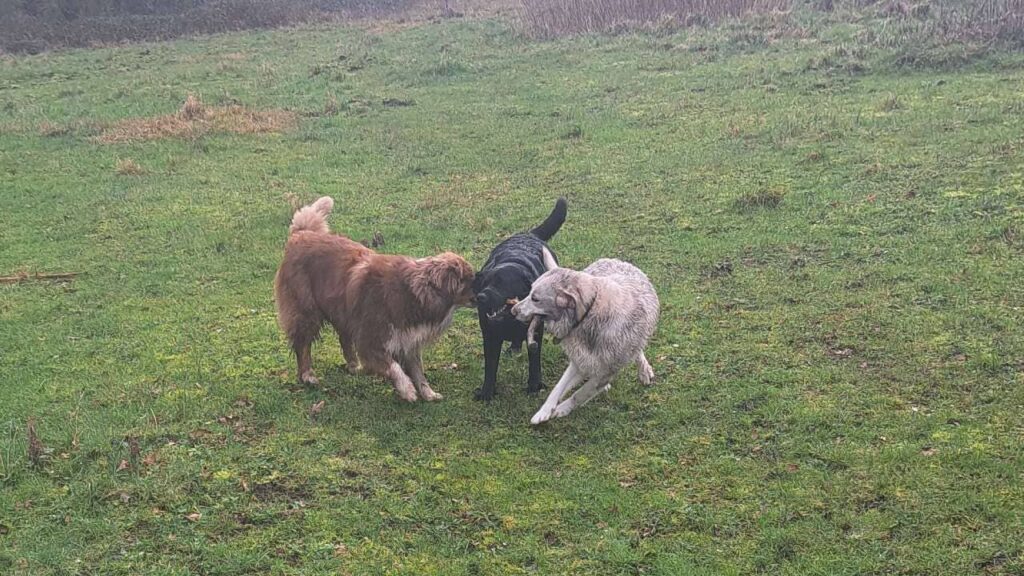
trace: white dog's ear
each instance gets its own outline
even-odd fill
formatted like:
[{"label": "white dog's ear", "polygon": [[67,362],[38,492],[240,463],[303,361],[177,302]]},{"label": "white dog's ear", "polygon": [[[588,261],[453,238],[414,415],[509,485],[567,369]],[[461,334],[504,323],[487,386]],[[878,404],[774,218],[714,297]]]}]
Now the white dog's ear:
[{"label": "white dog's ear", "polygon": [[558,268],[558,265],[554,257],[547,247],[542,247],[543,261],[545,265],[546,270],[550,271]]},{"label": "white dog's ear", "polygon": [[561,289],[556,295],[556,306],[563,309],[576,309],[576,295],[569,290]]}]

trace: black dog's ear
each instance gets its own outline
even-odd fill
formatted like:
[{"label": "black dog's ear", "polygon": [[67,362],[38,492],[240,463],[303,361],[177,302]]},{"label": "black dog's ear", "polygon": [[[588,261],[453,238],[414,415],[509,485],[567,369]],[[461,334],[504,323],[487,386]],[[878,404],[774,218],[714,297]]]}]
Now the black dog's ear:
[{"label": "black dog's ear", "polygon": [[472,290],[475,294],[479,293],[483,286],[484,281],[484,277],[482,272],[477,272],[474,276],[472,284]]}]

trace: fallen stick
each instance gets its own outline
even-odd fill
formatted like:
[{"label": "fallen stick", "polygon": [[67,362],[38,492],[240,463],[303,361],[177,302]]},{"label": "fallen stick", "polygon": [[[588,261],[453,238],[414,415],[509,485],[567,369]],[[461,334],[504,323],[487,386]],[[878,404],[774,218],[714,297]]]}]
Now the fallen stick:
[{"label": "fallen stick", "polygon": [[0,276],[0,284],[12,284],[24,282],[32,280],[39,281],[70,280],[75,278],[80,273],[37,273],[31,274],[24,272],[9,276]]},{"label": "fallen stick", "polygon": [[534,316],[531,320],[527,332],[527,345],[528,349],[537,350],[538,344],[535,339],[535,332],[540,322],[540,316]]}]

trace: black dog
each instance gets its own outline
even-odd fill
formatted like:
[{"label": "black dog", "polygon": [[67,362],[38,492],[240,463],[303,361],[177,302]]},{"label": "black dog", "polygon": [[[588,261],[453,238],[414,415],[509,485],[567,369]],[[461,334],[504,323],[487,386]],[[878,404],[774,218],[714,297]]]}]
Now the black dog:
[{"label": "black dog", "polygon": [[[476,275],[473,285],[483,337],[485,360],[484,385],[476,391],[475,399],[488,401],[493,398],[502,343],[506,341],[510,342],[509,352],[518,352],[527,336],[527,325],[520,322],[509,312],[515,301],[528,295],[535,280],[546,271],[541,250],[560,228],[566,219],[567,207],[565,198],[560,198],[551,213],[542,224],[529,232],[514,235],[499,244],[491,253],[487,261]],[[528,346],[529,366],[527,393],[535,393],[541,389],[540,355],[540,344],[543,334],[543,324],[539,323],[535,333],[536,346]]]}]

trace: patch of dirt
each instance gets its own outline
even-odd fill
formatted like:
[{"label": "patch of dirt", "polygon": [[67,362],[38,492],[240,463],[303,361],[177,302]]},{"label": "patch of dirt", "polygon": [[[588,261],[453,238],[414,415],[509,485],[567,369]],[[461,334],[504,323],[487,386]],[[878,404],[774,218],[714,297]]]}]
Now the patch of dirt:
[{"label": "patch of dirt", "polygon": [[296,484],[274,481],[252,484],[252,494],[255,499],[262,502],[269,501],[305,501],[311,499],[312,493],[306,486],[300,484]]},{"label": "patch of dirt", "polygon": [[209,106],[193,95],[189,95],[177,113],[151,117],[126,119],[105,127],[96,140],[108,144],[146,141],[170,138],[194,138],[210,133],[254,134],[279,133],[293,129],[297,122],[297,113],[279,109],[259,110],[240,105]]}]

